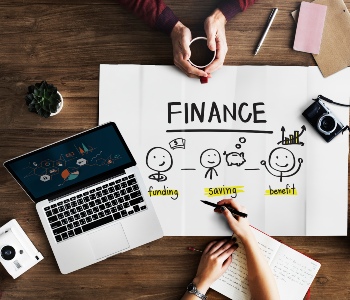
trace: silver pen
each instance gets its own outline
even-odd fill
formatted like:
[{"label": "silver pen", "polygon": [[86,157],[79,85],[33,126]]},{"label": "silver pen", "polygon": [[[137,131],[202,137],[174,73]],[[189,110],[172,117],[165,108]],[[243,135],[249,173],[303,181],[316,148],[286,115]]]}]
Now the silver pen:
[{"label": "silver pen", "polygon": [[260,49],[269,30],[276,15],[278,10],[278,8],[273,8],[269,16],[265,30],[263,34],[255,51],[254,55],[256,55]]}]

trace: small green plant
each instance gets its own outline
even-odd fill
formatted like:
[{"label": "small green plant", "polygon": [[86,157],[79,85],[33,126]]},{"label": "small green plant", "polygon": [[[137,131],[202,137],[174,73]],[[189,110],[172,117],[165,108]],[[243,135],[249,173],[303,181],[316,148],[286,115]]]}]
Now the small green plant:
[{"label": "small green plant", "polygon": [[53,85],[49,84],[45,81],[40,82],[42,83],[37,83],[28,87],[28,92],[25,98],[26,102],[29,111],[36,113],[41,116],[47,118],[53,113],[56,113],[60,105],[61,101],[61,95],[57,92],[57,88]]}]

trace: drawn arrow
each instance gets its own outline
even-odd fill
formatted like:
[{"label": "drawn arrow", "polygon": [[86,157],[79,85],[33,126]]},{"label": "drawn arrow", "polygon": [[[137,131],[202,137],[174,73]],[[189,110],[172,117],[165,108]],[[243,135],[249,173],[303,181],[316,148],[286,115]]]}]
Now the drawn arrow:
[{"label": "drawn arrow", "polygon": [[306,128],[304,124],[301,128],[302,130],[299,134],[299,138],[304,132],[305,130],[306,132]]},{"label": "drawn arrow", "polygon": [[282,140],[281,141],[276,144],[278,144],[282,143],[283,145],[284,139],[284,135],[285,129],[283,125],[281,129],[282,133]]}]

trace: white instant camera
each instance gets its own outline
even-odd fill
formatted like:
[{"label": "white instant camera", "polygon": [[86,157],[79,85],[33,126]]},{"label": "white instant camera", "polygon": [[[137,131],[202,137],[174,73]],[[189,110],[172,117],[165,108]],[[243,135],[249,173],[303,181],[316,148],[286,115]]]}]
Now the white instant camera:
[{"label": "white instant camera", "polygon": [[0,262],[11,276],[15,279],[42,260],[43,258],[42,254],[38,251],[29,239],[23,230],[15,219],[14,219],[3,225],[0,229]]}]

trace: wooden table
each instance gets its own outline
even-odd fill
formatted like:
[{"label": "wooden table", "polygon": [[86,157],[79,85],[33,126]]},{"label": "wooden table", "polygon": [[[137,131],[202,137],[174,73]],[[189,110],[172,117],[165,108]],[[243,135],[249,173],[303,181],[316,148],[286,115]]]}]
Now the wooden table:
[{"label": "wooden table", "polygon": [[[99,63],[121,64],[154,64],[167,65],[172,64],[172,47],[169,37],[150,29],[112,0],[2,0],[0,6],[0,131],[1,135],[0,152],[1,162],[97,125],[98,119]],[[113,257],[94,265],[68,275],[61,275],[59,271],[33,204],[2,166],[0,172],[0,226],[15,217],[46,259],[15,280],[0,266],[0,299],[179,299],[195,273],[201,255],[187,250],[190,245],[200,248],[204,247],[214,237],[167,237],[139,248]],[[310,54],[293,51],[292,47],[296,26],[289,12],[299,7],[300,1],[260,0],[252,7],[229,22],[226,27],[229,50],[224,64],[231,65],[294,65],[307,66],[316,64]],[[312,286],[311,293],[312,299],[349,299],[349,237],[276,237],[281,241],[319,261],[322,266]],[[64,97],[64,107],[60,115],[47,119],[28,112],[24,99],[28,86],[44,79],[56,85]],[[194,37],[203,32],[203,21],[215,7],[218,1],[191,1],[169,0],[168,4],[182,21],[192,30]],[[271,8],[277,6],[279,12],[259,54],[255,58],[252,54],[261,35]],[[226,299],[211,289],[209,293],[209,299]],[[337,216],[327,215],[324,222],[330,222]],[[346,0],[347,6],[350,10],[350,0]]]}]

